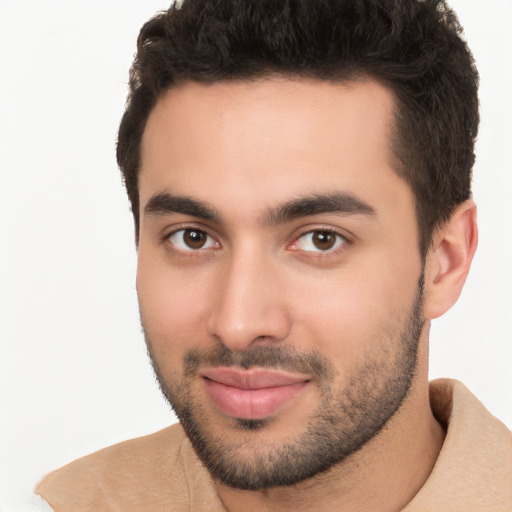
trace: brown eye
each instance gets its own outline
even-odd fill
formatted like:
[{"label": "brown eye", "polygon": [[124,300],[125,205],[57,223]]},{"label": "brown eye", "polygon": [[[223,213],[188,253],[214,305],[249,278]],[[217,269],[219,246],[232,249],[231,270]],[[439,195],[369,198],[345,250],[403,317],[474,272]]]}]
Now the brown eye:
[{"label": "brown eye", "polygon": [[171,234],[168,239],[173,246],[182,251],[197,251],[203,249],[215,248],[218,245],[214,239],[207,233],[201,230],[188,228],[190,229],[181,229]]},{"label": "brown eye", "polygon": [[346,239],[341,235],[333,231],[319,230],[315,230],[306,233],[300,237],[298,239],[295,245],[296,248],[306,252],[329,252],[334,250],[346,243]]},{"label": "brown eye", "polygon": [[316,248],[322,251],[326,251],[327,250],[332,249],[336,242],[336,235],[331,232],[320,231],[318,232],[314,232],[312,237],[312,241]]},{"label": "brown eye", "polygon": [[202,248],[205,244],[208,236],[204,232],[195,230],[185,230],[183,234],[183,240],[186,245],[192,249],[198,249]]}]

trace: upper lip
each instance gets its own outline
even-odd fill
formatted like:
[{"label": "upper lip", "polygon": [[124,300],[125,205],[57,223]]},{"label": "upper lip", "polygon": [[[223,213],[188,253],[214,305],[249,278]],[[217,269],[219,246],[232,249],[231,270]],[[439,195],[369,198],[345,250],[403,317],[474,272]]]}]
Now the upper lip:
[{"label": "upper lip", "polygon": [[307,381],[311,379],[304,376],[299,376],[276,370],[270,370],[262,368],[253,368],[246,370],[241,368],[225,367],[216,367],[214,368],[206,368],[198,372],[201,376],[216,382],[241,389],[245,389],[249,390],[291,385]]}]

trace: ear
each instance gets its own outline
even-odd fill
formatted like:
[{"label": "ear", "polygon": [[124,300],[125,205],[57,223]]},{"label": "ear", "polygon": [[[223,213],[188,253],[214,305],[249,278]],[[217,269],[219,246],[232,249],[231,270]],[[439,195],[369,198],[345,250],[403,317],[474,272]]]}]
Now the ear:
[{"label": "ear", "polygon": [[425,318],[429,320],[439,317],[451,308],[459,298],[461,292],[470,268],[477,246],[478,234],[476,216],[476,204],[470,199],[461,204],[451,216],[449,220],[438,229],[433,236],[432,244],[427,254],[425,266],[425,283],[424,310]]}]

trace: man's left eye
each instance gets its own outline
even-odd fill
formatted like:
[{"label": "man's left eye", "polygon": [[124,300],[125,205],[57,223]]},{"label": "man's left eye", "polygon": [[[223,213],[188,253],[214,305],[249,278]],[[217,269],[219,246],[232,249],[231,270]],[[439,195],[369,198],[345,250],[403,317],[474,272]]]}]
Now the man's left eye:
[{"label": "man's left eye", "polygon": [[304,251],[313,252],[332,252],[344,244],[347,240],[341,235],[332,231],[320,230],[316,230],[303,234],[305,235],[300,236],[294,244],[294,248]]}]

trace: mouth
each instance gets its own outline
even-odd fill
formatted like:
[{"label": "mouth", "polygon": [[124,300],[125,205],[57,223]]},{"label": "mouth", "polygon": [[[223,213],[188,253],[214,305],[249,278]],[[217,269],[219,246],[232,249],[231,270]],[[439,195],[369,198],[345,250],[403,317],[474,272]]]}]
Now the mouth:
[{"label": "mouth", "polygon": [[215,406],[225,415],[235,418],[256,420],[266,418],[291,401],[293,397],[304,389],[310,381],[308,377],[301,375],[294,375],[289,373],[259,368],[253,368],[248,370],[230,367],[204,368],[199,374],[206,388],[207,395]]}]

